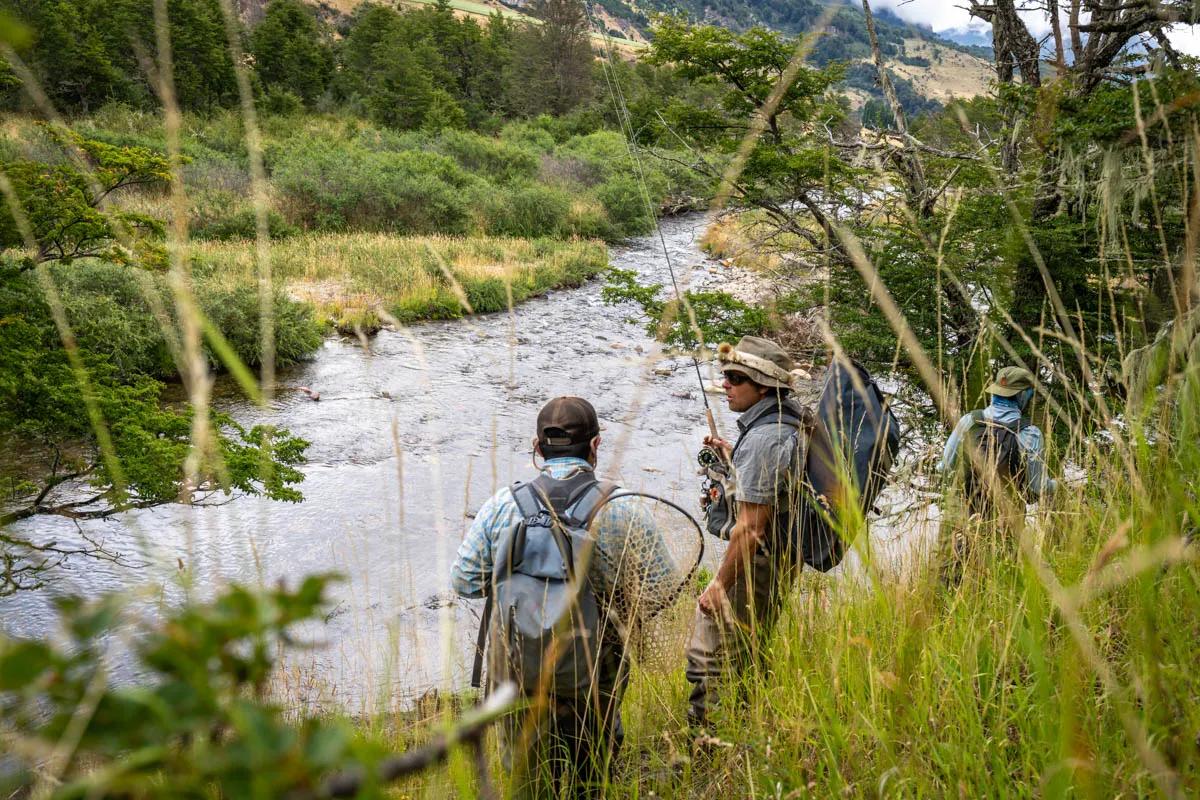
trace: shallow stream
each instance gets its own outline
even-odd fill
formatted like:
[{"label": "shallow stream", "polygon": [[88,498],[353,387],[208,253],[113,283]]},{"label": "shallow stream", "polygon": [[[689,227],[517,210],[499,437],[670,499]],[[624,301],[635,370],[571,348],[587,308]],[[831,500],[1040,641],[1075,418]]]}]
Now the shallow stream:
[{"label": "shallow stream", "polygon": [[[497,487],[534,476],[530,455],[536,412],[546,400],[561,394],[579,394],[595,403],[603,427],[599,474],[632,489],[649,491],[693,509],[699,491],[693,456],[705,432],[704,407],[691,360],[665,356],[643,327],[627,320],[633,309],[602,304],[600,280],[582,287],[550,293],[504,313],[458,321],[429,323],[379,333],[366,349],[355,341],[329,339],[313,360],[281,376],[277,401],[267,410],[235,399],[217,402],[243,423],[272,422],[310,441],[303,502],[295,505],[244,497],[214,508],[166,506],[84,524],[84,531],[137,563],[134,567],[75,558],[54,577],[53,592],[93,595],[111,591],[129,592],[133,612],[151,616],[188,595],[205,599],[227,581],[272,584],[317,572],[337,571],[347,578],[335,588],[335,607],[318,635],[325,645],[294,658],[281,678],[283,695],[302,704],[336,704],[353,711],[401,705],[430,688],[464,685],[478,604],[455,600],[448,591],[448,569],[472,514]],[[718,266],[698,249],[704,218],[695,214],[663,221],[663,236],[680,279],[694,288],[717,281]],[[52,628],[55,620],[49,592],[23,593],[0,602],[0,619],[9,635],[40,635]],[[643,282],[670,283],[659,238],[653,235],[611,250],[612,265],[637,271]],[[78,536],[73,523],[56,517],[24,521],[17,531],[41,540]],[[138,679],[117,637],[113,667],[124,679]],[[733,418],[719,395],[712,398],[722,432],[733,432]],[[321,393],[318,402],[296,389],[301,385]]]},{"label": "shallow stream", "polygon": [[[705,428],[699,387],[689,360],[665,356],[641,325],[626,321],[635,309],[602,304],[599,280],[579,288],[552,292],[504,313],[451,322],[427,323],[377,334],[367,351],[356,341],[329,339],[313,360],[281,376],[277,401],[267,410],[239,400],[216,401],[243,423],[271,422],[311,441],[300,505],[244,498],[213,508],[166,506],[83,525],[87,533],[127,556],[137,567],[75,558],[54,577],[54,593],[131,592],[143,614],[185,597],[181,568],[186,566],[192,596],[207,597],[222,583],[292,581],[312,572],[335,571],[347,576],[322,636],[327,645],[297,661],[290,677],[298,696],[348,704],[410,697],[438,684],[462,682],[477,609],[448,595],[448,568],[473,512],[497,487],[534,476],[530,455],[536,412],[546,400],[571,393],[591,399],[602,421],[601,476],[693,506],[699,488],[692,464]],[[664,220],[663,234],[678,276],[694,287],[713,280],[713,266],[697,246],[704,218],[694,215]],[[36,591],[0,601],[0,619],[10,635],[44,634],[55,622],[49,593]],[[661,245],[656,235],[611,249],[612,265],[637,271],[644,282],[669,282]],[[17,531],[41,540],[76,538],[74,523],[55,517],[24,521]],[[317,403],[295,388],[301,385],[321,393]],[[117,659],[117,671],[129,671],[126,659]]]}]

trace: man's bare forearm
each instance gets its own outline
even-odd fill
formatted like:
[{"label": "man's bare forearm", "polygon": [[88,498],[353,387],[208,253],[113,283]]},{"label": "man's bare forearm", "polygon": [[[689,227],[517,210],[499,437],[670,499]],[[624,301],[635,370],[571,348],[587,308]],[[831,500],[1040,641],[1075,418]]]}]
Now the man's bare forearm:
[{"label": "man's bare forearm", "polygon": [[764,540],[766,533],[765,519],[769,516],[770,507],[746,503],[738,503],[738,520],[731,532],[730,543],[716,575],[716,580],[728,591],[743,573],[758,545]]}]

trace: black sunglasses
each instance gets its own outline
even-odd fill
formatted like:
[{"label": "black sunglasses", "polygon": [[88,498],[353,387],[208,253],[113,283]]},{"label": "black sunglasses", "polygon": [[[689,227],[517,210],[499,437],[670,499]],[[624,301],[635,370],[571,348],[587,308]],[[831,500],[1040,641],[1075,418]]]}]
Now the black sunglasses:
[{"label": "black sunglasses", "polygon": [[729,382],[731,386],[738,386],[751,380],[750,378],[744,374],[738,372],[728,371],[723,373],[724,379]]}]

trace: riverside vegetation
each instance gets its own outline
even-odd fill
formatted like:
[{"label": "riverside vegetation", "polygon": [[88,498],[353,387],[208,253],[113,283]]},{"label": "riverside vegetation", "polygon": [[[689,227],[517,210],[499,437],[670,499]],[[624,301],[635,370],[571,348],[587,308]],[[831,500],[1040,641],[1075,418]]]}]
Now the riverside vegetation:
[{"label": "riverside vegetation", "polygon": [[[1200,312],[1196,311],[1197,65],[1169,47],[1129,47],[1191,13],[1184,3],[1093,2],[1103,26],[1071,24],[1047,71],[1012,3],[969,5],[993,26],[998,63],[995,93],[911,120],[895,102],[861,126],[835,89],[843,67],[803,68],[767,103],[795,56],[797,42],[762,28],[740,33],[666,17],[637,65],[591,60],[584,9],[565,0],[543,3],[544,26],[458,21],[445,5],[412,11],[363,6],[333,36],[303,5],[277,1],[239,42],[255,54],[253,69],[229,56],[220,2],[176,0],[156,24],[177,46],[182,161],[172,159],[171,115],[149,111],[162,87],[123,42],[139,31],[142,61],[155,65],[152,4],[129,0],[114,5],[38,2],[21,6],[1,31],[28,70],[0,74],[10,109],[1,150],[7,185],[0,301],[0,428],[20,442],[44,445],[49,459],[9,484],[11,519],[49,511],[77,517],[233,490],[298,500],[305,442],[274,428],[247,429],[209,409],[201,374],[231,368],[249,391],[262,391],[246,367],[281,366],[312,353],[330,316],[350,329],[371,327],[371,312],[404,321],[496,309],[551,286],[578,282],[604,268],[603,241],[653,230],[652,210],[718,197],[735,211],[709,239],[710,247],[762,268],[781,298],[770,308],[750,307],[722,295],[691,295],[698,325],[631,274],[614,274],[605,299],[633,303],[665,339],[686,346],[780,325],[779,312],[820,307],[806,356],[837,346],[900,379],[911,436],[902,476],[912,503],[940,492],[931,437],[979,399],[985,375],[1001,360],[1029,363],[1044,384],[1034,414],[1047,436],[1050,467],[1075,476],[1031,514],[1020,541],[982,542],[959,587],[947,588],[920,547],[899,565],[872,553],[862,518],[838,521],[864,563],[862,580],[805,575],[757,668],[745,673],[699,749],[684,727],[685,684],[677,667],[634,663],[625,713],[628,736],[608,794],[615,797],[802,796],[1194,796],[1200,789],[1200,573],[1194,541],[1200,521]],[[184,604],[134,641],[147,683],[115,686],[100,657],[118,602],[61,601],[66,641],[0,642],[0,784],[56,796],[308,796],[334,771],[363,769],[362,796],[474,796],[479,790],[468,754],[390,789],[370,779],[384,752],[408,748],[454,714],[453,702],[422,710],[418,720],[346,719],[286,708],[270,684],[278,652],[315,629],[329,577],[317,576],[290,590],[231,589],[208,603]],[[120,557],[89,544],[35,543],[2,529],[6,592],[54,583],[53,565],[66,557]],[[257,205],[236,78],[243,69],[260,106],[266,185]],[[33,78],[70,118],[67,126],[34,123],[48,113],[22,84]],[[261,284],[254,239],[269,232],[272,285]],[[625,147],[628,137],[654,153],[643,182]],[[162,382],[181,378],[190,402],[161,405]],[[53,501],[55,488],[82,484],[94,491]],[[592,85],[622,87],[623,105]],[[547,48],[545,38],[563,35],[573,47]]]}]

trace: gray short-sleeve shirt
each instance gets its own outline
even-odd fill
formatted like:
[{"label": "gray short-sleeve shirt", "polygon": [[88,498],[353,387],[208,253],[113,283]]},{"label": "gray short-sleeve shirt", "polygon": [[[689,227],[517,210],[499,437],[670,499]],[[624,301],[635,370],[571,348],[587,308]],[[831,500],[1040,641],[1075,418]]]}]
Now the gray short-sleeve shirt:
[{"label": "gray short-sleeve shirt", "polygon": [[[733,469],[737,501],[779,507],[787,505],[787,498],[793,486],[792,474],[796,455],[796,427],[781,421],[753,426],[754,422],[778,408],[778,400],[772,395],[768,395],[742,414],[737,421],[741,434],[733,456]],[[792,402],[786,401],[793,412],[801,413]]]}]

